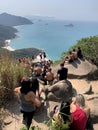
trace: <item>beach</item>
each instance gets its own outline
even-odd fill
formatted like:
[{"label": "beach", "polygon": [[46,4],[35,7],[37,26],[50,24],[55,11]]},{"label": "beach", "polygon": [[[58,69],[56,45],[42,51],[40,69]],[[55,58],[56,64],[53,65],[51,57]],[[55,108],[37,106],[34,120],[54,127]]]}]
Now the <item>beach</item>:
[{"label": "beach", "polygon": [[5,40],[5,46],[3,47],[1,47],[10,51],[14,51],[16,49],[13,49],[10,45],[11,40]]},{"label": "beach", "polygon": [[[37,48],[45,51],[47,55],[48,58],[54,61],[60,59],[62,53],[69,50],[69,48],[77,43],[77,41],[81,39],[82,38],[91,36],[98,35],[98,23],[94,22],[89,22],[73,21],[69,21],[63,20],[65,21],[59,20],[53,20],[55,19],[47,20],[41,19],[41,22],[36,20],[33,25],[26,25],[14,27],[18,30],[17,36],[18,34],[19,38],[11,39],[11,43],[10,45],[11,47],[16,49],[31,48]],[[67,26],[69,27],[63,26],[65,25],[69,25],[71,22],[73,25],[73,27]],[[48,23],[48,25],[45,24]]]}]

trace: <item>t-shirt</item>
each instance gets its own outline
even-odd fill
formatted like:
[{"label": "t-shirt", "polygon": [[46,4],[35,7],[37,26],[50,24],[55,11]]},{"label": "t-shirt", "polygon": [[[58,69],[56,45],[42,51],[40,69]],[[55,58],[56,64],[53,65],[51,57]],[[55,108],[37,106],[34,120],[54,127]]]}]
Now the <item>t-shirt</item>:
[{"label": "t-shirt", "polygon": [[71,126],[71,130],[85,130],[87,121],[87,117],[84,111],[77,105],[76,107],[76,111],[72,113],[73,122],[72,122]]},{"label": "t-shirt", "polygon": [[21,111],[27,112],[31,112],[35,111],[36,108],[35,107],[33,103],[31,102],[33,101],[26,101],[24,97],[25,95],[23,93],[20,95],[20,99],[21,103],[20,101],[21,106],[21,108],[20,106]]},{"label": "t-shirt", "polygon": [[59,80],[63,80],[67,79],[67,77],[68,69],[66,68],[62,68],[58,70],[57,74],[59,74]]}]

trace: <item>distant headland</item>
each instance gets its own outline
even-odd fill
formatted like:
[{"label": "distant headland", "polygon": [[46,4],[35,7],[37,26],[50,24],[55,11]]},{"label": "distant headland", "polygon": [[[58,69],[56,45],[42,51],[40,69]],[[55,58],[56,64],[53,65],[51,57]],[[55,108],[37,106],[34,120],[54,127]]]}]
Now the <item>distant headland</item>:
[{"label": "distant headland", "polygon": [[[5,45],[5,40],[10,39],[16,38],[16,32],[17,34],[18,30],[12,26],[18,26],[22,25],[33,24],[32,21],[31,21],[28,19],[24,17],[12,15],[7,13],[3,13],[1,14],[0,15],[0,47],[4,47]],[[8,49],[12,50],[11,47],[10,49],[8,45],[7,47]]]},{"label": "distant headland", "polygon": [[29,24],[33,24],[30,20],[24,17],[12,15],[7,13],[4,13],[0,14],[0,23],[1,25],[10,26],[16,26]]}]

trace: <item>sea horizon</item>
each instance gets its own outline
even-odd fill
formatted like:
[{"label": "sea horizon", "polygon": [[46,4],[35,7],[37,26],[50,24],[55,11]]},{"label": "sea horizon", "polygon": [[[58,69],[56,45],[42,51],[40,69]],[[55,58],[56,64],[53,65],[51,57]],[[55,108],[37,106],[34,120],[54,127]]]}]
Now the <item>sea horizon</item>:
[{"label": "sea horizon", "polygon": [[57,20],[53,19],[49,20],[41,19],[36,19],[31,21],[34,23],[31,25],[26,25],[18,26],[14,27],[18,30],[17,36],[18,34],[18,37],[14,39],[12,39],[10,43],[10,47],[16,50],[18,49],[29,48],[37,48],[45,51],[47,55],[48,58],[54,61],[57,60],[59,60],[61,58],[61,54],[65,51],[68,51],[69,48],[77,43],[77,41],[81,39],[82,38],[98,35],[98,22],[79,21],[75,21]]}]

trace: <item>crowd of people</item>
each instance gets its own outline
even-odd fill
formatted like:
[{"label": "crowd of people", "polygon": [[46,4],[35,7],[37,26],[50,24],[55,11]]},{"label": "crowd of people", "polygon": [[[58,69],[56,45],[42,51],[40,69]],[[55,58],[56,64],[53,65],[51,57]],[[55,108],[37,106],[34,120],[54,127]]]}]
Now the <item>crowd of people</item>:
[{"label": "crowd of people", "polygon": [[[60,68],[57,70],[56,75],[52,72],[52,69],[50,60],[40,60],[40,62],[33,64],[30,59],[21,58],[23,59],[19,60],[19,63],[24,65],[24,67],[30,66],[29,67],[29,68],[31,71],[31,76],[29,77],[23,77],[20,82],[20,86],[15,88],[14,91],[16,94],[17,92],[20,98],[20,111],[21,111],[23,115],[23,119],[22,123],[26,125],[27,130],[29,130],[30,126],[31,126],[33,117],[36,111],[39,110],[44,107],[44,102],[41,97],[41,94],[44,93],[44,89],[40,87],[39,82],[42,81],[44,85],[52,85],[56,82],[67,79],[68,72],[68,68],[64,67],[64,62],[60,64]],[[53,108],[52,125],[52,129],[55,130],[93,130],[93,128],[91,129],[89,129],[87,124],[89,124],[88,121],[88,120],[90,117],[90,109],[85,103],[85,99],[83,95],[79,94],[77,94],[76,97],[72,98],[72,102],[64,102],[62,101],[60,105],[56,105],[54,109]],[[73,50],[75,59],[76,58],[83,58],[83,56],[80,48],[78,48],[78,52],[76,53],[75,49]]]}]

